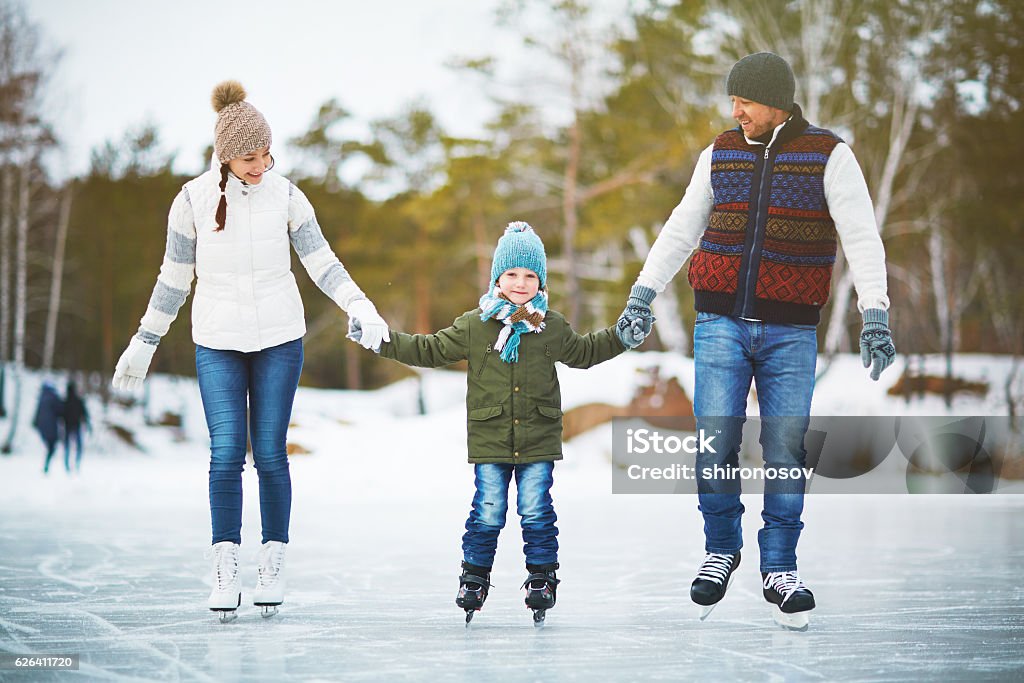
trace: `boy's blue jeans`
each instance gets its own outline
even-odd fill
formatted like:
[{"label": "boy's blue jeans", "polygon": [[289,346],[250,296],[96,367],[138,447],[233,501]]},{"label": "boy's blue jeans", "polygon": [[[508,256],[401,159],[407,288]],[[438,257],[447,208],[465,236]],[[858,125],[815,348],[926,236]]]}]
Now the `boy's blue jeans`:
[{"label": "boy's blue jeans", "polygon": [[[817,347],[815,326],[768,323],[699,312],[694,333],[695,381],[694,409],[698,429],[714,435],[721,430],[715,441],[715,453],[697,453],[699,508],[703,515],[707,552],[734,553],[742,547],[741,518],[744,508],[740,501],[739,478],[731,481],[701,479],[704,469],[715,465],[736,467],[751,380],[755,383],[761,418],[761,440],[766,469],[803,467],[807,458],[803,441],[808,425],[815,374]],[[764,524],[758,535],[761,572],[797,570],[796,546],[803,526],[801,519],[806,481],[802,476],[796,480],[766,480],[762,517]]]},{"label": "boy's blue jeans", "polygon": [[256,352],[243,352],[196,347],[196,365],[200,391],[211,440],[211,459],[209,475],[209,491],[212,525],[212,543],[228,541],[241,544],[242,500],[242,475],[247,447],[247,433],[250,437],[254,462],[258,473],[263,542],[274,541],[288,542],[291,499],[291,483],[286,448],[286,435],[303,360],[302,340],[299,339]]},{"label": "boy's blue jeans", "polygon": [[513,474],[516,480],[518,513],[521,518],[522,533],[527,565],[538,565],[556,563],[558,551],[556,517],[550,492],[553,481],[554,462],[537,462],[525,464],[503,464],[487,463],[474,465],[476,490],[463,539],[464,560],[469,564],[489,568],[493,566],[498,536],[505,524],[508,505],[508,490]]}]

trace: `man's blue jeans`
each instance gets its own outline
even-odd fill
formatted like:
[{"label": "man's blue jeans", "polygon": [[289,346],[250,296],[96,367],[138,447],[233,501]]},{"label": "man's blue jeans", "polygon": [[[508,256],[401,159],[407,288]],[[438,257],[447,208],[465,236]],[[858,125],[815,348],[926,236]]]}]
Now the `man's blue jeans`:
[{"label": "man's blue jeans", "polygon": [[[734,553],[742,547],[741,518],[744,508],[740,501],[739,479],[713,481],[701,478],[706,468],[738,466],[738,455],[750,384],[754,382],[761,415],[760,437],[766,469],[804,467],[806,455],[803,441],[808,425],[815,373],[817,346],[815,326],[768,323],[699,312],[694,333],[695,381],[694,411],[698,428],[716,436],[715,453],[697,453],[699,508],[703,515],[707,552]],[[764,524],[758,535],[761,572],[788,571],[797,569],[796,547],[803,525],[801,518],[806,481],[802,476],[795,481],[766,479],[762,517]]]},{"label": "man's blue jeans", "polygon": [[475,465],[476,490],[463,539],[464,561],[482,567],[492,567],[499,533],[505,524],[508,505],[508,490],[513,474],[516,480],[518,513],[520,517],[527,565],[538,565],[556,563],[558,551],[556,517],[550,492],[553,481],[554,462],[537,462],[519,465],[487,463]]},{"label": "man's blue jeans", "polygon": [[200,391],[211,440],[211,461],[209,475],[209,491],[212,525],[212,543],[227,541],[241,543],[242,502],[242,475],[247,447],[247,433],[250,437],[254,462],[258,473],[263,542],[274,541],[288,542],[291,499],[291,484],[286,449],[286,435],[303,360],[302,340],[298,339],[270,348],[248,353],[228,350],[217,350],[196,345],[196,365]]}]

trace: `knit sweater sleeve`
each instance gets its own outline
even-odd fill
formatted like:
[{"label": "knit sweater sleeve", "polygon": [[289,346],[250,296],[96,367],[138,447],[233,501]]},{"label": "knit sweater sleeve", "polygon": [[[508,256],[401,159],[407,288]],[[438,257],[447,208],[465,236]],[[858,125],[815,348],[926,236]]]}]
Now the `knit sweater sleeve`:
[{"label": "knit sweater sleeve", "polygon": [[341,308],[347,312],[349,304],[358,299],[367,299],[366,295],[362,292],[332,249],[324,236],[318,223],[312,206],[302,191],[291,183],[289,190],[289,209],[288,224],[290,241],[306,271],[319,288]]},{"label": "knit sweater sleeve", "polygon": [[183,188],[173,202],[169,212],[165,252],[159,274],[146,311],[140,322],[136,337],[146,343],[157,345],[175,319],[180,308],[188,297],[195,274],[196,250],[196,234],[193,211],[187,190]]},{"label": "knit sweater sleeve", "polygon": [[824,187],[826,200],[851,271],[858,296],[858,308],[862,311],[869,308],[888,309],[887,280],[884,248],[875,219],[873,206],[866,182],[860,167],[850,147],[841,142],[833,151],[825,168]]},{"label": "knit sweater sleeve", "polygon": [[709,145],[700,155],[690,182],[683,197],[661,230],[648,255],[636,282],[660,293],[678,272],[697,246],[707,226],[710,214],[714,205],[714,197],[711,185],[711,157],[713,145]]}]

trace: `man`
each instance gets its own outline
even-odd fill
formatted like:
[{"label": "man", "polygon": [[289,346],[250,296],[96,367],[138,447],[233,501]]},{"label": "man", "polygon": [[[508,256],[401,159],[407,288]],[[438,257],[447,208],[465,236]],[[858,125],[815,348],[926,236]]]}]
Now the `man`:
[{"label": "man", "polygon": [[[766,469],[803,467],[806,455],[803,444],[814,386],[817,345],[816,328],[828,296],[839,235],[852,272],[864,323],[860,341],[862,360],[875,381],[896,356],[889,328],[885,257],[866,183],[851,149],[833,132],[809,125],[794,102],[795,80],[788,62],[773,53],[763,52],[741,58],[728,75],[727,90],[738,126],[719,135],[700,156],[688,188],[656,240],[633,287],[619,326],[642,325],[638,338],[652,328],[651,304],[696,248],[688,273],[697,312],[694,334],[695,382],[694,409],[699,429],[720,434],[715,453],[697,454],[697,474],[716,465],[735,468],[751,380],[756,387],[762,424],[761,437]],[[800,533],[805,479],[784,483],[768,480],[764,496],[763,525],[758,537],[764,597],[772,604],[776,621],[791,628],[805,628],[815,599],[797,572],[796,546]],[[722,598],[740,561],[742,512],[738,482],[698,479],[699,508],[703,514],[707,553],[691,588],[691,597],[701,608],[702,620]]]}]

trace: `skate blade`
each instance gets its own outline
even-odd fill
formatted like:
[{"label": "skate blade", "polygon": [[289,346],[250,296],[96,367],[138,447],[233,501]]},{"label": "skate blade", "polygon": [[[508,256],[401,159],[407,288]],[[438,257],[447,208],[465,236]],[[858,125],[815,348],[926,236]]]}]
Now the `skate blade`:
[{"label": "skate blade", "polygon": [[278,605],[274,604],[269,604],[265,605],[256,605],[261,607],[261,618],[269,618],[274,616],[278,614]]},{"label": "skate blade", "polygon": [[477,610],[471,609],[465,609],[466,613],[465,622],[466,628],[469,628],[472,620]]},{"label": "skate blade", "polygon": [[721,600],[711,605],[698,605],[698,617],[700,621],[706,620],[711,613],[724,598],[735,578],[735,571],[728,579],[725,592],[724,592]]},{"label": "skate blade", "polygon": [[804,632],[808,630],[809,626],[809,611],[790,613],[782,612],[778,606],[772,605],[772,615],[775,623],[787,630],[799,632]]},{"label": "skate blade", "polygon": [[232,622],[237,619],[237,613],[236,609],[213,609],[212,611],[219,613],[219,622],[223,624]]},{"label": "skate blade", "polygon": [[533,612],[533,624],[535,628],[543,628],[545,624],[546,614],[546,609],[535,609]]},{"label": "skate blade", "polygon": [[713,610],[714,610],[718,603],[706,606],[698,606],[698,617],[700,621],[706,620]]}]

